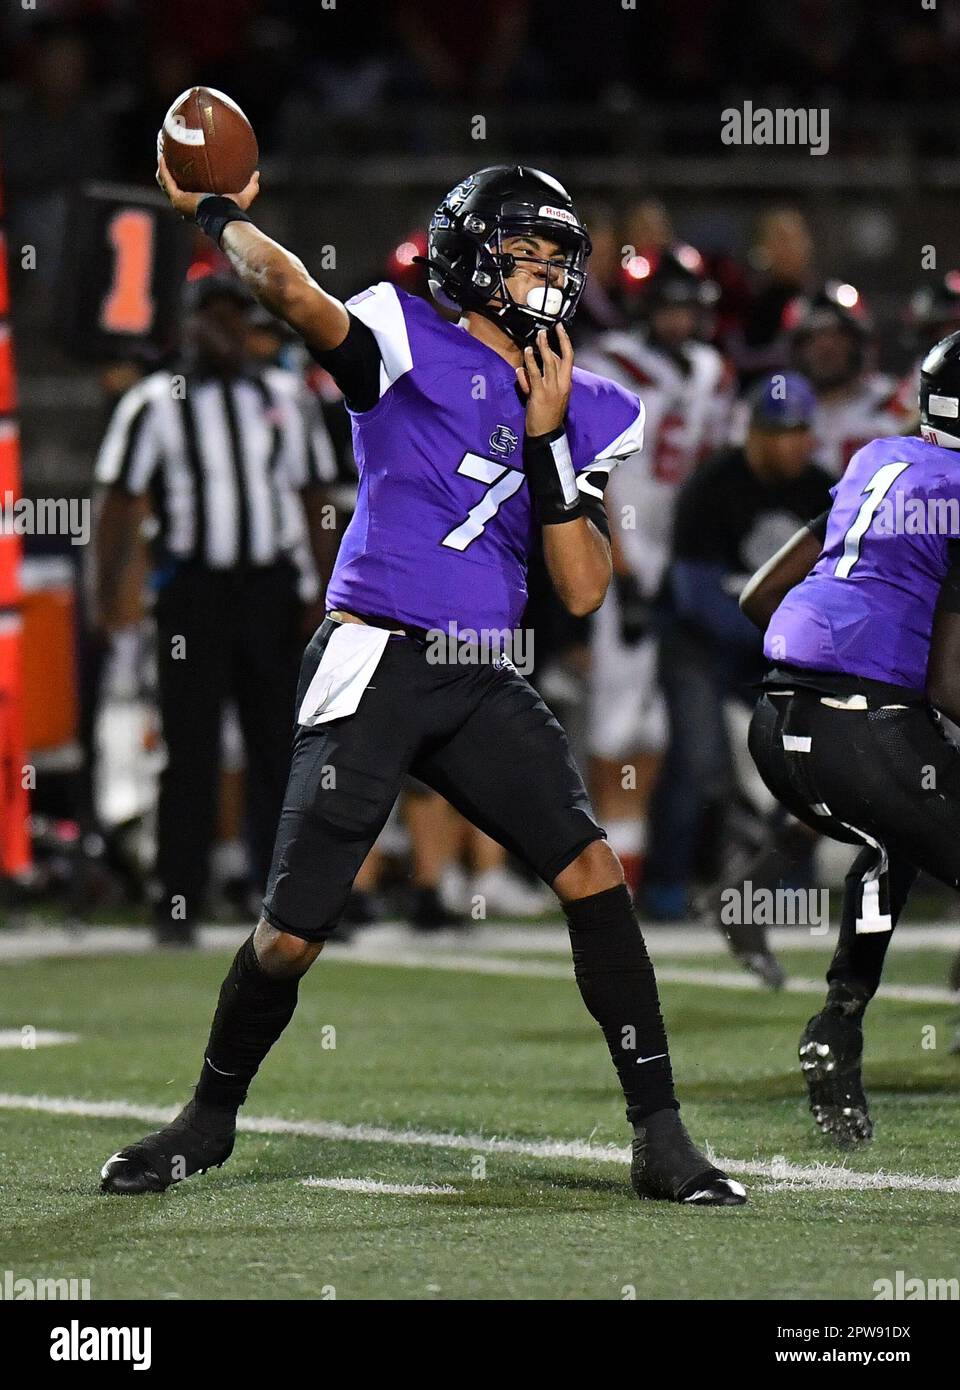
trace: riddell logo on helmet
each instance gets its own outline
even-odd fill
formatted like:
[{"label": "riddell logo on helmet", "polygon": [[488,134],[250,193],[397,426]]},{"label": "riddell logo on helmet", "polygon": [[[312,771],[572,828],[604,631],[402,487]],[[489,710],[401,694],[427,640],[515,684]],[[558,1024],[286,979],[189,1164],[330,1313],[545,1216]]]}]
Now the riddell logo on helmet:
[{"label": "riddell logo on helmet", "polygon": [[573,226],[579,226],[576,216],[564,209],[560,209],[547,205],[539,207],[538,216],[552,218],[550,219],[561,221]]}]

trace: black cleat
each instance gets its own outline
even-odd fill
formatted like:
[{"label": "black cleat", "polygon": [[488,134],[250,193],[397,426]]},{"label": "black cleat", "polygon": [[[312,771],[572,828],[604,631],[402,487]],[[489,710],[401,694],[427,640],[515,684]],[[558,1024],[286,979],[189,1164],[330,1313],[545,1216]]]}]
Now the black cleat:
[{"label": "black cleat", "polygon": [[447,909],[444,905],[438,891],[432,887],[416,887],[413,891],[409,922],[418,931],[462,930],[470,926],[472,922],[465,914]]},{"label": "black cleat", "polygon": [[786,974],[778,958],[768,949],[757,951],[733,951],[734,958],[742,965],[745,970],[754,975],[768,988],[774,991],[782,989],[786,980]]},{"label": "black cleat", "polygon": [[100,1192],[118,1195],[137,1195],[163,1192],[170,1186],[197,1172],[204,1173],[211,1167],[220,1167],[229,1157],[234,1147],[236,1116],[231,1112],[202,1107],[193,1098],[170,1124],[108,1158],[101,1171]]},{"label": "black cleat", "polygon": [[748,1201],[743,1186],[712,1165],[696,1148],[675,1110],[664,1110],[655,1113],[635,1126],[631,1172],[632,1187],[639,1198],[667,1200],[689,1205],[740,1206]]},{"label": "black cleat", "polygon": [[954,958],[951,964],[948,974],[948,980],[949,988],[956,993],[960,993],[960,952]]},{"label": "black cleat", "polygon": [[810,1019],[801,1037],[799,1048],[800,1065],[808,1089],[811,1112],[821,1132],[832,1137],[842,1146],[850,1146],[866,1142],[873,1137],[873,1125],[861,1079],[862,1031],[859,1019],[847,1017],[835,1009],[828,1008]]},{"label": "black cleat", "polygon": [[158,947],[177,950],[182,949],[191,949],[197,945],[197,929],[194,923],[183,921],[160,920],[155,923],[154,932],[155,942]]},{"label": "black cleat", "polygon": [[734,958],[744,969],[758,978],[764,986],[775,991],[783,987],[786,977],[782,964],[770,948],[764,925],[750,923],[728,923],[723,920],[720,896],[712,892],[702,894],[698,901],[699,912],[704,925],[715,927],[724,938]]}]

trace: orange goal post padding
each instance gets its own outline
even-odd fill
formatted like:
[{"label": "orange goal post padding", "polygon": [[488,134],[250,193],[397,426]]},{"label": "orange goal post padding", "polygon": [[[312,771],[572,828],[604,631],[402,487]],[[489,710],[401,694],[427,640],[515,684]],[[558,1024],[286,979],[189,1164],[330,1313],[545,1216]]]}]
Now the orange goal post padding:
[{"label": "orange goal post padding", "polygon": [[7,267],[7,248],[3,228],[4,215],[2,170],[0,166],[0,877],[22,876],[30,867],[31,859],[28,825],[29,807],[23,700],[23,621],[20,577],[21,559],[21,538],[14,532],[8,510],[12,501],[20,496],[19,434],[16,417],[16,387]]}]

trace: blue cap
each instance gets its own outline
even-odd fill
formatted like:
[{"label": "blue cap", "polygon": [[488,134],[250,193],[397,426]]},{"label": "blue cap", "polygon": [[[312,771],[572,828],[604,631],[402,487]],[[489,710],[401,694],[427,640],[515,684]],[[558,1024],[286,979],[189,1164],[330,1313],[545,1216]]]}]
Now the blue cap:
[{"label": "blue cap", "polygon": [[750,394],[750,423],[759,428],[769,430],[790,430],[810,427],[817,404],[813,388],[804,376],[793,372],[778,372],[758,383]]}]

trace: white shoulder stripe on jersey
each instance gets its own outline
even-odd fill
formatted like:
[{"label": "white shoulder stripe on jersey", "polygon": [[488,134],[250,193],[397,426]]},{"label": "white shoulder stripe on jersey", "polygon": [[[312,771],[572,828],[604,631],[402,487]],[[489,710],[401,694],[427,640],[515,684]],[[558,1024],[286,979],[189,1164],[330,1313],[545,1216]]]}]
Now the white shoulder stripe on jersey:
[{"label": "white shoulder stripe on jersey", "polygon": [[366,324],[373,332],[381,353],[380,394],[381,398],[396,381],[413,367],[412,353],[402,307],[394,286],[386,282],[381,282],[347,305],[349,312]]},{"label": "white shoulder stripe on jersey", "polygon": [[[577,476],[577,486],[580,491],[598,499],[603,500],[604,494],[602,488],[597,486],[589,480],[591,475],[589,471],[581,474]],[[596,470],[598,476],[602,476],[605,482],[608,476],[608,468],[603,470]]]},{"label": "white shoulder stripe on jersey", "polygon": [[596,461],[607,463],[608,467],[615,466],[616,462],[637,453],[642,449],[645,412],[642,402],[638,414],[626,429],[597,454]]}]

